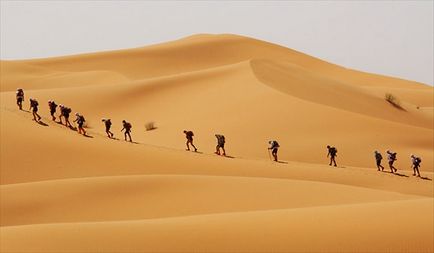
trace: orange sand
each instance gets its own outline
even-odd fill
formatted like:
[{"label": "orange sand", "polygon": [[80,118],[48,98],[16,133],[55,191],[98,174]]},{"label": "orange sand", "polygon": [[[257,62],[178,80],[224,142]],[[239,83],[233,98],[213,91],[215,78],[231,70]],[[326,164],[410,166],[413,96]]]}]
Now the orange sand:
[{"label": "orange sand", "polygon": [[[258,252],[434,252],[433,189],[434,89],[420,83],[350,70],[274,44],[234,35],[196,35],[176,41],[142,48],[54,58],[22,61],[1,61],[0,130],[0,252]],[[90,139],[51,121],[47,103],[50,98],[71,108],[85,115]],[[15,103],[15,90],[19,86],[27,93],[24,108],[28,109],[28,97],[38,98],[45,126],[31,121],[31,113],[19,111]],[[382,152],[390,148],[398,153],[398,175],[376,171],[373,152],[376,148]],[[270,163],[267,151],[267,140],[276,139],[281,145],[279,156],[283,163]],[[225,134],[227,154],[235,158],[225,158],[214,155],[216,133]],[[185,152],[184,128],[195,132],[195,143],[202,153]],[[134,144],[124,142],[120,131],[123,118],[132,123]],[[339,168],[328,167],[326,144],[337,146]],[[421,179],[412,176],[410,157],[411,152],[422,158]],[[107,139],[104,132],[103,117],[112,118],[114,135],[121,141]],[[405,110],[396,109],[384,99],[385,93],[391,93],[397,97]],[[158,129],[146,132],[144,124],[153,121]]]}]

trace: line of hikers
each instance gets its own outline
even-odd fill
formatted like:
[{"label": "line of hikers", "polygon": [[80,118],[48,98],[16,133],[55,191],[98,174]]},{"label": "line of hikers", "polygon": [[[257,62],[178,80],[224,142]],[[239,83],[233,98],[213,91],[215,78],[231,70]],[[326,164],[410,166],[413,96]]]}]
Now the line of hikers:
[{"label": "line of hikers", "polygon": [[[69,120],[69,116],[72,111],[72,109],[61,104],[57,105],[54,100],[49,100],[48,104],[52,120],[56,122],[56,118],[55,114],[58,106],[60,108],[59,123],[63,125],[62,116],[65,120],[65,126],[68,127],[73,128]],[[219,155],[226,156],[225,145],[225,136],[220,134],[215,134],[217,141],[215,154]],[[280,146],[276,140],[269,141],[268,153],[271,161],[270,150],[274,161],[278,163],[278,158],[277,154]],[[337,148],[327,144],[327,149],[328,151],[327,156],[330,160],[329,166],[337,166],[336,160],[337,154]],[[413,175],[420,177],[419,166],[420,168],[421,158],[411,154],[410,158],[412,163]],[[30,98],[30,108],[33,114],[33,120],[40,122],[41,116],[37,113],[39,104],[36,99]],[[79,134],[87,135],[84,127],[85,119],[83,115],[76,113],[76,119],[72,122],[77,122],[78,126],[77,130]],[[396,173],[397,169],[393,165],[396,160],[397,153],[387,150],[386,150],[389,167],[392,173]],[[197,152],[197,148],[193,143],[193,139],[194,133],[190,130],[183,130],[187,140],[186,144],[187,148],[186,150],[190,152],[190,145],[194,148],[194,152]],[[124,132],[124,138],[127,142],[127,136],[130,142],[132,142],[131,132],[132,125],[124,119],[122,122],[123,126],[121,132]],[[106,133],[109,138],[114,138],[114,133],[110,131],[112,124],[111,119],[107,119],[103,118],[102,121],[105,125],[105,129]],[[20,87],[16,92],[16,98],[19,109],[22,110],[22,105],[24,101],[24,91]],[[384,167],[380,164],[383,158],[380,152],[376,150],[374,154],[378,171],[384,171]]]}]

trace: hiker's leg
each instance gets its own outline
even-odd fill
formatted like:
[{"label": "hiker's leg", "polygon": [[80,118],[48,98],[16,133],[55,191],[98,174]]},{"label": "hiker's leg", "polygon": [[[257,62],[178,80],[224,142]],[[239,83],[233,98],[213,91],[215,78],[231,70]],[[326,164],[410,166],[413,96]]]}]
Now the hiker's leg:
[{"label": "hiker's leg", "polygon": [[224,147],[221,147],[223,151],[223,156],[226,156],[226,153]]},{"label": "hiker's leg", "polygon": [[126,142],[127,139],[127,132],[124,132],[124,138]]},{"label": "hiker's leg", "polygon": [[192,141],[191,143],[192,147],[196,150],[194,151],[197,151],[197,149],[193,143]]},{"label": "hiker's leg", "polygon": [[334,155],[332,158],[335,168],[337,166]]},{"label": "hiker's leg", "polygon": [[215,153],[219,155],[220,155],[220,151],[219,146],[218,144],[216,147],[216,152]]},{"label": "hiker's leg", "polygon": [[132,140],[130,132],[128,132],[128,136],[131,143],[132,141]]},{"label": "hiker's leg", "polygon": [[189,145],[189,141],[188,139],[186,143],[187,149],[188,152],[190,150]]}]

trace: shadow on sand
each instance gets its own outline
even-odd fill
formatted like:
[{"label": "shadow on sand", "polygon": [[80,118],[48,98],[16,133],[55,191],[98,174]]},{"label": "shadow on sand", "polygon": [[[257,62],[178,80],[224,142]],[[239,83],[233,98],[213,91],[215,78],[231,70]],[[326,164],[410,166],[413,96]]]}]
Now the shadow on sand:
[{"label": "shadow on sand", "polygon": [[234,159],[236,157],[232,156],[226,155],[223,156],[222,154],[222,158],[223,157]]},{"label": "shadow on sand", "polygon": [[288,162],[284,161],[277,161],[277,163],[286,164],[288,164]]},{"label": "shadow on sand", "polygon": [[36,123],[40,124],[38,125],[47,126],[45,127],[50,126],[42,121],[36,121]]},{"label": "shadow on sand", "polygon": [[427,177],[420,177],[420,179],[425,180],[431,181],[433,180]]},{"label": "shadow on sand", "polygon": [[386,173],[391,174],[402,177],[407,177],[407,178],[410,176],[396,172],[393,173],[389,171],[381,171],[382,173]]}]

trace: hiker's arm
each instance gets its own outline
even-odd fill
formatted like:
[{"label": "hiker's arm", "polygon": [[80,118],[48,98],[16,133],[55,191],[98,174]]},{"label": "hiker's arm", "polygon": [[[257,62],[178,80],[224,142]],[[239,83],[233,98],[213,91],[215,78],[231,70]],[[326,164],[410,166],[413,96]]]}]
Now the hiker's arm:
[{"label": "hiker's arm", "polygon": [[121,130],[121,133],[124,129],[123,127]]}]

